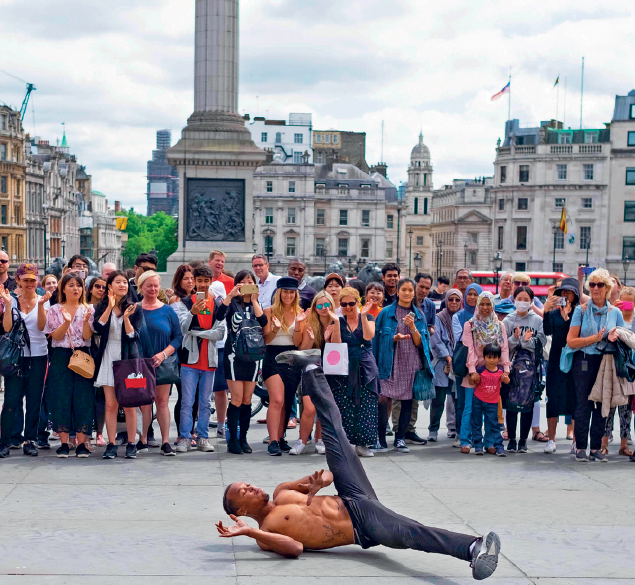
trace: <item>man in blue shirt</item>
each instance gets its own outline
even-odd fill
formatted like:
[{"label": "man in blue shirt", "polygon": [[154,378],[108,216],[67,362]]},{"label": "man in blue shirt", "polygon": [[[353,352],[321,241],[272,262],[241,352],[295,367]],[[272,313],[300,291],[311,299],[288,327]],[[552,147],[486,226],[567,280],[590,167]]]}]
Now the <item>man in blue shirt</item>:
[{"label": "man in blue shirt", "polygon": [[436,312],[436,307],[433,301],[428,298],[431,290],[433,280],[431,275],[426,273],[419,273],[415,276],[416,288],[416,297],[421,307],[427,322],[430,335],[434,334],[434,327]]}]

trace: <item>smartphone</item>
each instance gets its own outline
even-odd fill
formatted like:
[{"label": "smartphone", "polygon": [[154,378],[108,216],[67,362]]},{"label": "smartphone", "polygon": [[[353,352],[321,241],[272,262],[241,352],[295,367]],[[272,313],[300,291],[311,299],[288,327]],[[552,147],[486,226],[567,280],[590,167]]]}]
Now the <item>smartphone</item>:
[{"label": "smartphone", "polygon": [[557,302],[557,306],[565,307],[567,304],[567,298],[565,297],[559,297]]},{"label": "smartphone", "polygon": [[196,295],[196,300],[197,302],[203,300],[205,297],[205,292],[197,292]]},{"label": "smartphone", "polygon": [[632,311],[634,306],[633,302],[626,301],[622,301],[621,304],[621,310],[626,311]]},{"label": "smartphone", "polygon": [[596,270],[596,268],[594,267],[584,267],[582,268],[582,272],[585,276],[589,276],[592,272]]},{"label": "smartphone", "polygon": [[86,278],[86,270],[80,270],[79,269],[78,274],[82,280],[85,280]]},{"label": "smartphone", "polygon": [[245,295],[258,294],[259,290],[258,286],[254,284],[255,285],[243,285],[240,290],[240,294]]},{"label": "smartphone", "polygon": [[415,313],[411,311],[411,312],[408,313],[408,316],[410,316],[414,318],[416,317]]}]

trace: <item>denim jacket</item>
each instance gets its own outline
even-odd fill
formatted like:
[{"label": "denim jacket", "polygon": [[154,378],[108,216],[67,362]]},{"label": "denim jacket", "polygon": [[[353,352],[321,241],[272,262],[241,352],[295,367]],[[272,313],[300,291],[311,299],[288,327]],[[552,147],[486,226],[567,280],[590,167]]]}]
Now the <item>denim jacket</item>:
[{"label": "denim jacket", "polygon": [[[397,303],[393,303],[381,311],[377,318],[375,336],[373,340],[373,351],[378,367],[380,379],[388,379],[391,375],[393,364],[395,343],[393,339],[398,325],[395,315]],[[418,309],[413,307],[415,315],[415,326],[422,339],[422,344],[420,352],[424,372],[429,372],[429,377],[434,378],[433,370],[431,365],[429,335],[427,322],[422,312]]]}]

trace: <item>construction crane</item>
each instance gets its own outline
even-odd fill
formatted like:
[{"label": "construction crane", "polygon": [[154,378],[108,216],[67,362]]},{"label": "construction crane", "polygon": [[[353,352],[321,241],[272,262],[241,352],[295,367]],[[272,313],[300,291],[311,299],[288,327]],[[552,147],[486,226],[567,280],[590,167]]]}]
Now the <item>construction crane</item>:
[{"label": "construction crane", "polygon": [[21,117],[21,121],[23,121],[27,108],[30,95],[32,91],[37,90],[32,83],[27,82],[16,76],[11,74],[6,71],[0,69],[0,73],[1,72],[25,84],[26,84],[26,94],[23,101],[20,111]]}]

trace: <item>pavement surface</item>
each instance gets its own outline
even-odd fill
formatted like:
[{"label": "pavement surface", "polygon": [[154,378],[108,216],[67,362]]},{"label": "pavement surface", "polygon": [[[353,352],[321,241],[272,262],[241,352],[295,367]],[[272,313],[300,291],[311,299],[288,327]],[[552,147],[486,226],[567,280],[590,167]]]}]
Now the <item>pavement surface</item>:
[{"label": "pavement surface", "polygon": [[[326,461],[310,445],[303,456],[268,457],[263,440],[267,428],[254,422],[249,435],[253,455],[229,456],[224,441],[218,442],[216,453],[191,452],[166,459],[156,448],[132,461],[122,457],[111,461],[101,460],[102,448],[89,459],[56,459],[54,450],[40,452],[39,458],[27,458],[18,450],[0,464],[0,585],[63,584],[188,585],[203,578],[219,585],[356,583],[461,585],[473,582],[468,564],[452,558],[406,550],[392,550],[381,547],[365,550],[355,546],[320,552],[306,552],[298,560],[288,560],[260,550],[251,538],[219,539],[213,523],[227,519],[222,508],[223,487],[236,480],[246,480],[273,493],[276,485],[326,467]],[[411,454],[388,453],[362,460],[380,500],[389,507],[429,525],[476,535],[495,529],[502,539],[502,554],[497,572],[486,582],[494,584],[586,585],[635,584],[635,465],[619,455],[614,443],[609,463],[574,463],[561,423],[556,455],[544,455],[541,443],[530,441],[530,453],[502,457],[465,455],[453,448],[442,427],[439,443],[411,447]],[[420,408],[419,435],[427,436],[428,412]],[[297,438],[296,430],[289,432],[290,443]]]}]

